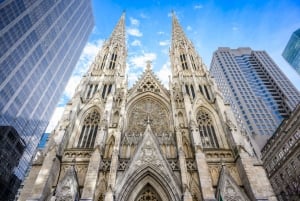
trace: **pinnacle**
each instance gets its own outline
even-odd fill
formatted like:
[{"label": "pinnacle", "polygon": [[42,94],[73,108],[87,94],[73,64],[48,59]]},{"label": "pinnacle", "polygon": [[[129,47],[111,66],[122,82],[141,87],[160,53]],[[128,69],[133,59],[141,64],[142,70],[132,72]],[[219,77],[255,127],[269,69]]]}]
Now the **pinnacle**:
[{"label": "pinnacle", "polygon": [[172,13],[172,41],[177,40],[183,39],[187,40],[187,39],[183,30],[179,23],[177,18],[173,10]]},{"label": "pinnacle", "polygon": [[112,41],[114,39],[119,39],[120,41],[124,41],[124,46],[125,44],[125,14],[126,14],[124,10],[120,18],[120,19],[115,27],[111,36]]}]

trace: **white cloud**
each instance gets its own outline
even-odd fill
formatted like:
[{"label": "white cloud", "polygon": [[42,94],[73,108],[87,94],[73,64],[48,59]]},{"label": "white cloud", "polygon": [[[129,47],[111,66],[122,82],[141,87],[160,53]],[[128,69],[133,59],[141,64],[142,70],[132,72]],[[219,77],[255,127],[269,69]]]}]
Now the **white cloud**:
[{"label": "white cloud", "polygon": [[156,33],[159,35],[164,35],[165,33],[166,32],[160,31]]},{"label": "white cloud", "polygon": [[168,17],[172,17],[172,13],[170,13],[172,12],[168,13]]},{"label": "white cloud", "polygon": [[143,35],[140,31],[139,29],[135,28],[128,28],[127,31],[128,34],[134,36],[141,37]]},{"label": "white cloud", "polygon": [[187,26],[187,30],[190,31],[192,30],[192,27],[191,26]]},{"label": "white cloud", "polygon": [[136,72],[128,72],[127,75],[128,79],[129,89],[138,79],[138,75],[140,75],[140,73]]},{"label": "white cloud", "polygon": [[130,21],[131,25],[139,26],[139,22],[140,24],[139,20],[138,20],[134,18],[130,17]]},{"label": "white cloud", "polygon": [[145,14],[143,13],[142,13],[141,12],[140,17],[145,19],[149,17]]},{"label": "white cloud", "polygon": [[64,94],[65,95],[69,98],[71,98],[73,95],[75,91],[75,89],[78,85],[80,81],[82,78],[82,76],[72,76],[69,80],[67,84],[65,89]]},{"label": "white cloud", "polygon": [[144,69],[146,65],[146,62],[150,60],[150,61],[154,62],[152,61],[156,60],[157,55],[154,53],[143,53],[143,55],[136,56],[136,55],[129,58],[129,64],[130,68],[140,68]]},{"label": "white cloud", "polygon": [[76,86],[78,85],[84,73],[86,73],[90,65],[101,48],[103,41],[102,39],[95,41],[87,43],[87,44],[84,48],[82,53],[76,66],[67,84],[64,93],[64,95],[68,98],[64,101],[68,101],[73,95],[75,91]]},{"label": "white cloud", "polygon": [[169,76],[171,76],[170,64],[169,60],[168,62],[164,64],[162,68],[156,73],[158,76],[158,77],[162,82],[167,89],[169,89]]},{"label": "white cloud", "polygon": [[196,6],[195,4],[194,9],[202,9],[203,7],[203,5],[199,4],[197,5]]},{"label": "white cloud", "polygon": [[231,28],[233,29],[231,30],[235,31],[238,31],[239,29],[239,28],[235,26]]},{"label": "white cloud", "polygon": [[160,41],[159,44],[161,46],[165,46],[169,45],[169,40],[164,40],[166,41]]},{"label": "white cloud", "polygon": [[58,121],[60,120],[63,113],[66,102],[70,100],[73,95],[75,91],[75,89],[78,85],[81,79],[83,74],[87,72],[88,69],[90,64],[91,64],[99,50],[100,50],[103,43],[103,39],[100,39],[95,41],[87,43],[83,50],[83,51],[75,68],[67,84],[64,92],[59,103],[60,106],[56,108],[53,114],[46,130],[46,132],[50,132],[54,129],[57,124]]},{"label": "white cloud", "polygon": [[61,118],[64,110],[64,107],[57,107],[54,112],[48,125],[45,132],[47,133],[51,133],[56,126],[58,122]]},{"label": "white cloud", "polygon": [[141,46],[141,44],[140,40],[134,40],[131,44],[131,46]]}]

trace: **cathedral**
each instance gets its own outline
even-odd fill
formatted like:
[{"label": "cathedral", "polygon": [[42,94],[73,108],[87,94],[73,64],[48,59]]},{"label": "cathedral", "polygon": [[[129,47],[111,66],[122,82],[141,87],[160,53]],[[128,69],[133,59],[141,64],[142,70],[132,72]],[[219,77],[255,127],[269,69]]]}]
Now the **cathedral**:
[{"label": "cathedral", "polygon": [[52,134],[45,150],[38,152],[26,179],[18,200],[25,201],[164,201],[271,201],[277,200],[261,162],[254,150],[254,146],[245,133],[238,126],[229,105],[224,103],[222,96],[192,43],[186,36],[174,13],[172,17],[172,41],[169,54],[172,74],[168,90],[160,81],[152,70],[150,61],[145,64],[145,70],[139,79],[131,88],[127,88],[126,67],[127,52],[125,34],[125,12],[115,27],[110,37],[104,44],[78,86],[73,97],[66,106],[62,117]]}]

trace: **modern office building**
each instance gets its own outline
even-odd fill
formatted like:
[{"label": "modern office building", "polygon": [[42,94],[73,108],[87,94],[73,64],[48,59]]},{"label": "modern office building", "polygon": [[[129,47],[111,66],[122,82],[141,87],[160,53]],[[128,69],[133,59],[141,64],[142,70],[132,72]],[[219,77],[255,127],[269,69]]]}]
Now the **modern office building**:
[{"label": "modern office building", "polygon": [[21,179],[23,178],[40,139],[69,78],[77,62],[94,24],[91,4],[90,0],[83,1],[47,0],[5,0],[0,2],[0,125],[13,127],[23,140],[26,147],[23,155],[18,166],[14,171],[15,175]]},{"label": "modern office building", "polygon": [[283,119],[289,116],[300,100],[300,96],[299,92],[278,67],[265,51],[255,51],[249,48],[240,48],[236,49],[224,48],[219,48],[214,52],[210,68],[211,74],[214,78],[227,103],[231,104],[233,110],[241,128],[252,135],[261,149],[266,141],[274,132]]},{"label": "modern office building", "polygon": [[12,200],[14,197],[14,192],[16,192],[21,182],[22,181],[13,174],[13,169],[18,165],[20,158],[21,158],[25,148],[25,143],[14,128],[10,126],[0,126],[0,163],[0,200]]},{"label": "modern office building", "polygon": [[292,35],[282,54],[282,55],[289,64],[300,74],[300,29],[297,29]]},{"label": "modern office building", "polygon": [[300,103],[292,113],[289,118],[285,119],[276,130],[273,136],[269,139],[267,143],[262,150],[262,159],[268,176],[273,187],[275,193],[279,201],[296,201],[300,200],[300,134]]}]

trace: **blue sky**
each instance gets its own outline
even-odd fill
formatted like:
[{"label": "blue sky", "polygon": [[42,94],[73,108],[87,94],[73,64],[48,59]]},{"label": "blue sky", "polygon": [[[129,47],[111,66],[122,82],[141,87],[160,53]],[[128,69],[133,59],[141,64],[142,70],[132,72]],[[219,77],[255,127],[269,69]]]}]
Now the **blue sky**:
[{"label": "blue sky", "polygon": [[271,0],[267,1],[259,0],[234,0],[228,1],[214,0],[200,1],[150,0],[92,0],[95,22],[95,26],[93,31],[70,80],[62,98],[47,130],[50,131],[59,119],[65,104],[71,97],[83,73],[87,71],[89,65],[98,51],[101,47],[103,41],[108,38],[124,10],[126,13],[126,21],[128,56],[127,59],[127,72],[130,86],[135,82],[144,69],[146,60],[152,60],[153,65],[153,69],[164,84],[167,84],[170,71],[170,64],[168,55],[171,38],[171,19],[170,15],[172,10],[175,12],[187,36],[192,42],[208,68],[214,51],[219,47],[228,47],[232,48],[245,47],[250,47],[255,50],[265,50],[300,91],[300,77],[286,62],[281,56],[282,52],[290,37],[293,31],[300,28],[300,0]]}]

